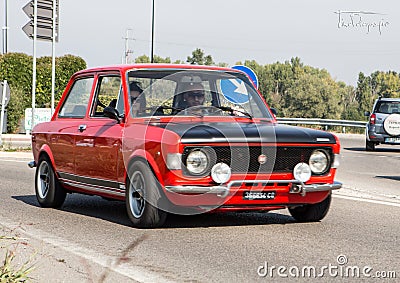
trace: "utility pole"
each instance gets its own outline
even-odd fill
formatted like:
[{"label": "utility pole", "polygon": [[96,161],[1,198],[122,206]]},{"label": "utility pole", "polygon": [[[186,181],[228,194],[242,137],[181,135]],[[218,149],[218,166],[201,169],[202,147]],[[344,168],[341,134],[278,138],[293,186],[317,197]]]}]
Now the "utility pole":
[{"label": "utility pole", "polygon": [[151,43],[151,55],[150,57],[151,63],[154,63],[154,22],[155,6],[155,2],[156,1],[152,0],[152,26]]},{"label": "utility pole", "polygon": [[129,49],[129,40],[134,40],[134,38],[130,37],[129,36],[129,31],[132,31],[132,29],[128,29],[130,28],[126,29],[126,34],[123,38],[125,41],[124,58],[124,63],[127,64],[128,64],[128,60],[129,54],[132,54],[133,52],[133,50]]},{"label": "utility pole", "polygon": [[5,6],[5,10],[4,8],[5,14],[5,18],[4,16],[5,22],[5,23],[3,27],[2,28],[3,46],[2,49],[3,54],[9,53],[8,52],[8,28],[9,30],[8,23],[8,0],[4,0]]},{"label": "utility pole", "polygon": [[33,62],[32,83],[32,109],[31,128],[31,132],[35,125],[35,120],[36,90],[36,78],[37,68],[36,63],[37,41],[37,18],[38,20],[37,11],[38,11],[37,6],[38,0],[34,0],[33,2],[34,6],[34,10],[33,15],[34,15],[33,20]]}]

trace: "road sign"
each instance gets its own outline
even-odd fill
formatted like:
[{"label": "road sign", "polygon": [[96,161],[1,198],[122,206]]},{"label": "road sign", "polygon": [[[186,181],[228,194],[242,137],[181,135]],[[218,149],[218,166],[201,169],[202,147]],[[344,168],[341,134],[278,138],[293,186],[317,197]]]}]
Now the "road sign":
[{"label": "road sign", "polygon": [[[10,98],[10,90],[9,85],[5,82],[1,82],[0,85],[0,105],[3,106],[3,100],[4,102],[4,107],[6,107],[9,102]],[[5,89],[4,87],[5,84]]]},{"label": "road sign", "polygon": [[[56,5],[55,30],[55,41],[58,42],[59,26],[59,11],[58,0],[37,0],[37,39],[47,41],[52,41],[53,33],[52,35],[53,25],[53,5]],[[26,33],[29,38],[33,39],[34,27],[34,0],[29,1],[22,9],[27,16],[31,18],[31,21],[26,24],[22,29]]]},{"label": "road sign", "polygon": [[4,82],[1,82],[0,87],[0,101],[1,107],[0,120],[0,146],[1,144],[1,136],[3,131],[5,132],[6,130],[4,126],[5,126],[7,118],[5,116],[5,107],[7,106],[10,96],[10,91],[7,82],[7,80],[4,80]]},{"label": "road sign", "polygon": [[[53,14],[53,1],[43,1],[38,0],[37,9],[38,19],[45,19],[49,21],[50,22],[52,22]],[[32,1],[28,3],[22,8],[25,13],[28,17],[33,18],[34,14],[34,5]],[[56,2],[57,8],[56,6],[57,18],[58,16],[58,1],[56,1],[57,3]]]},{"label": "road sign", "polygon": [[[51,120],[51,109],[49,108],[35,108],[34,112],[35,114],[34,125],[36,125],[43,122],[47,122]],[[25,130],[30,131],[32,130],[32,108],[29,108],[25,109]]]},{"label": "road sign", "polygon": [[[40,40],[48,41],[52,41],[52,27],[51,25],[41,24],[38,20],[37,31],[37,39]],[[34,29],[33,22],[28,22],[22,29],[28,36],[29,38],[33,39],[33,35]],[[58,42],[58,33],[56,30],[56,42]],[[58,24],[56,27],[57,31],[58,29]]]},{"label": "road sign", "polygon": [[232,69],[234,69],[239,70],[245,73],[249,76],[253,83],[256,88],[258,89],[258,79],[254,71],[248,67],[243,65],[237,65],[232,67]]},{"label": "road sign", "polygon": [[226,99],[231,102],[235,104],[241,104],[248,103],[249,101],[249,95],[245,84],[244,81],[243,81],[239,79],[234,78],[230,79],[224,79],[220,81],[220,87],[223,94]]}]

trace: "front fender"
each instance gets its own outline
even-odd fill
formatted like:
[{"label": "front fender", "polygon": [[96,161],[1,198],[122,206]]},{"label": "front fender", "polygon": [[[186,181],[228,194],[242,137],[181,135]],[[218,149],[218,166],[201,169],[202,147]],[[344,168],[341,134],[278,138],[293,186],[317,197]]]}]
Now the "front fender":
[{"label": "front fender", "polygon": [[[137,160],[146,160],[154,174],[158,181],[164,187],[164,183],[160,169],[156,161],[152,155],[147,151],[143,149],[139,149],[132,152],[132,153],[129,158],[129,160],[126,164],[128,165],[127,168],[134,162]],[[128,170],[125,171],[128,172]]]},{"label": "front fender", "polygon": [[57,171],[56,165],[55,163],[53,154],[51,149],[49,145],[47,144],[43,144],[38,152],[37,156],[35,156],[35,160],[38,165],[39,159],[43,154],[46,154],[49,158],[53,168],[56,173]]}]

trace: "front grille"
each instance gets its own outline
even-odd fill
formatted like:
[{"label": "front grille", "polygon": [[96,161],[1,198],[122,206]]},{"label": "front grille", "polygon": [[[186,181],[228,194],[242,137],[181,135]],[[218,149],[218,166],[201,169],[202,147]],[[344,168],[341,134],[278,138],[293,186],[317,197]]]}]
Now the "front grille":
[{"label": "front grille", "polygon": [[[330,157],[331,162],[333,159],[333,155],[331,147],[303,147],[295,146],[297,147],[280,146],[276,147],[244,146],[215,146],[213,147],[207,147],[214,150],[217,158],[216,162],[222,162],[228,164],[231,168],[233,173],[264,173],[279,172],[283,173],[288,172],[292,172],[296,165],[301,162],[308,162],[312,152],[317,149],[324,149]],[[182,157],[183,164],[186,164],[186,158],[190,151],[196,148],[202,148],[200,147],[185,147]],[[258,160],[263,153],[266,157],[266,164],[260,164]]]}]

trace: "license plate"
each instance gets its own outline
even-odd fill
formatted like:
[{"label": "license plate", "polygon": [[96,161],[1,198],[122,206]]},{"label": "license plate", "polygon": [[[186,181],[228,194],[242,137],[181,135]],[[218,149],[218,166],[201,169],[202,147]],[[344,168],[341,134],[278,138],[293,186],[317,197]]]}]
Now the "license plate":
[{"label": "license plate", "polygon": [[387,143],[391,143],[400,144],[400,138],[385,138],[385,142]]},{"label": "license plate", "polygon": [[243,192],[243,199],[246,200],[271,200],[275,199],[276,193],[276,191],[247,191]]}]

